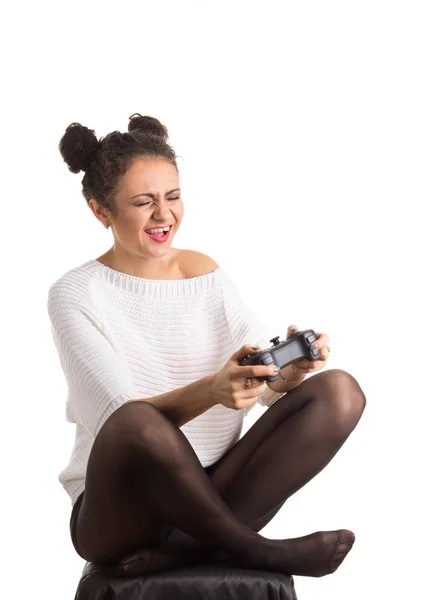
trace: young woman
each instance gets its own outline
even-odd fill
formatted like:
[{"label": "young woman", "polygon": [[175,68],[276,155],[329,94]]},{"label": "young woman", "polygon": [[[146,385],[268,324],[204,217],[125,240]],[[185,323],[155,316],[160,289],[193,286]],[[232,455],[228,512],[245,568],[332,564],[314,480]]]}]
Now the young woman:
[{"label": "young woman", "polygon": [[[212,258],[199,252],[175,248],[173,242],[184,215],[176,156],[168,141],[168,130],[155,118],[134,114],[125,133],[115,131],[98,140],[93,130],[72,122],[60,142],[59,150],[72,173],[85,172],[81,190],[94,216],[113,233],[113,246],[104,254],[65,273],[49,288],[48,307],[53,336],[68,386],[67,419],[76,424],[76,435],[70,461],[59,477],[72,502],[71,535],[76,552],[87,561],[117,565],[117,572],[134,574],[209,561],[231,560],[238,565],[309,576],[320,576],[334,572],[352,547],[355,535],[348,530],[317,532],[294,539],[269,540],[258,533],[275,515],[286,501],[326,466],[356,426],[365,407],[365,396],[354,376],[338,368],[304,377],[325,367],[328,356],[328,334],[318,334],[319,361],[302,360],[279,371],[279,381],[264,383],[264,376],[275,374],[270,366],[240,366],[241,359],[268,346],[278,331],[262,324],[244,304],[230,276]],[[244,414],[257,401],[264,405],[269,395],[278,398],[241,438]],[[222,227],[231,227],[222,216]]]}]

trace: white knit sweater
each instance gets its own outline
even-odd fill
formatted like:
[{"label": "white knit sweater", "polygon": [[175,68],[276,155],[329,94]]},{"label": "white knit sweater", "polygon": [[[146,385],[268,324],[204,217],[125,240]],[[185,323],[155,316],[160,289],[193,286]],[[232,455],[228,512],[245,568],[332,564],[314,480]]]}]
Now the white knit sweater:
[{"label": "white knit sweater", "polygon": [[[94,439],[109,416],[127,400],[153,397],[187,385],[220,370],[235,351],[246,343],[266,348],[270,346],[270,339],[282,332],[259,321],[241,299],[233,281],[222,268],[194,278],[179,280],[151,280],[128,275],[105,266],[95,259],[69,271],[52,284],[48,292],[48,309],[53,337],[68,387],[66,420],[76,425],[74,446],[67,467],[59,474],[59,480],[71,498],[72,506],[84,488],[87,462]],[[233,410],[218,404],[180,427],[204,467],[213,464],[239,440],[246,410]]]}]

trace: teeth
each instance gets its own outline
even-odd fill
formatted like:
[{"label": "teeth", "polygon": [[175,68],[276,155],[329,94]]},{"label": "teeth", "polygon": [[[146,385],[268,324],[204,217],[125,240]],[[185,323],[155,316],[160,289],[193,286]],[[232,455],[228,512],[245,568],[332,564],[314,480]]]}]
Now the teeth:
[{"label": "teeth", "polygon": [[164,228],[156,228],[148,230],[146,230],[147,233],[152,234],[159,232],[168,231],[170,228],[170,226],[168,226]]}]

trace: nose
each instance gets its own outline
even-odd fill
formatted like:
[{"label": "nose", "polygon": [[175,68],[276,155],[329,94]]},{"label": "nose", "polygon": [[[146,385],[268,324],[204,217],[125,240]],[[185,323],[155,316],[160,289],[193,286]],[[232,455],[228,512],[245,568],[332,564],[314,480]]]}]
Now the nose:
[{"label": "nose", "polygon": [[165,221],[167,218],[169,221],[169,216],[171,212],[169,208],[166,204],[167,203],[160,203],[155,206],[153,213],[153,220],[158,221]]}]

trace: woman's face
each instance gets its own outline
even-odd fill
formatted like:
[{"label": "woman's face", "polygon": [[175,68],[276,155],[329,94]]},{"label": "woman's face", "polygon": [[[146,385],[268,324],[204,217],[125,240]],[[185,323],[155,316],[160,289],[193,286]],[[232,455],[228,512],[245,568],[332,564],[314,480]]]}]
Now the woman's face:
[{"label": "woman's face", "polygon": [[[143,159],[137,159],[120,179],[115,197],[116,217],[108,216],[108,223],[111,224],[115,240],[115,245],[119,244],[128,254],[146,257],[159,257],[168,254],[174,237],[183,217],[184,211],[183,203],[180,196],[180,186],[178,173],[175,167],[166,160],[158,159]],[[146,233],[146,229],[165,227],[171,225],[170,231],[161,243],[154,240]]]}]

